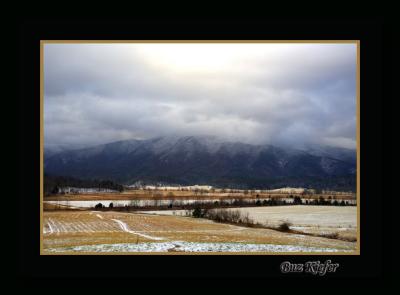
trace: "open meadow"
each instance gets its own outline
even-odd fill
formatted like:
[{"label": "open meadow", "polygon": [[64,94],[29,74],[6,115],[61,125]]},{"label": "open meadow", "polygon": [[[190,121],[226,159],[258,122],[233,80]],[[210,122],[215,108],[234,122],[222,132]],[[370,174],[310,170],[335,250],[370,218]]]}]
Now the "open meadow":
[{"label": "open meadow", "polygon": [[[223,210],[234,211],[239,211],[242,215],[246,215],[255,222],[263,225],[269,228],[278,228],[280,224],[286,222],[291,230],[302,233],[311,234],[318,236],[328,236],[350,241],[356,241],[357,237],[357,208],[353,206],[313,206],[302,205],[298,206],[275,206],[259,207],[229,208]],[[157,211],[143,211],[142,213],[148,214],[165,215],[182,216],[186,215],[186,210],[161,210]]]},{"label": "open meadow", "polygon": [[207,219],[168,215],[157,215],[134,213],[64,210],[44,211],[43,230],[43,253],[82,252],[338,252],[351,252],[355,250],[356,243],[342,240],[282,232],[276,230],[264,228],[251,228],[229,224],[217,223]]}]

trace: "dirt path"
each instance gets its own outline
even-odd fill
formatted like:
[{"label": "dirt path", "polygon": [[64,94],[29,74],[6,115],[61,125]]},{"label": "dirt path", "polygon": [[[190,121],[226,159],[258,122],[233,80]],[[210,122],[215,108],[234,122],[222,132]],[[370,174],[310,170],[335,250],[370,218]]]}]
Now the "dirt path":
[{"label": "dirt path", "polygon": [[145,234],[140,233],[130,230],[127,224],[120,220],[116,219],[111,219],[119,224],[123,231],[138,235],[148,239],[155,240],[163,240],[163,238],[150,236]]}]

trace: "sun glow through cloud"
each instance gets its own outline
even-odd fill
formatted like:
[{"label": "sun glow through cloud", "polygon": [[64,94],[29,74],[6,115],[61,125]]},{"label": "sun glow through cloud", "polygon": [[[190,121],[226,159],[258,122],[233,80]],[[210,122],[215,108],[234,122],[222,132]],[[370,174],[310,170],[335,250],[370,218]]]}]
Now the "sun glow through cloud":
[{"label": "sun glow through cloud", "polygon": [[138,45],[138,50],[151,64],[169,68],[178,71],[210,71],[220,69],[221,67],[233,64],[237,58],[236,52],[228,51],[226,47],[221,45],[197,44],[147,44],[143,45]]},{"label": "sun glow through cloud", "polygon": [[[250,143],[299,144],[310,142],[348,147],[355,147],[356,65],[356,44],[259,43],[125,43],[121,44],[46,44],[44,48],[45,73],[45,139],[47,143],[82,143],[95,144],[130,138],[147,138],[172,134],[187,135],[204,134],[229,137]],[[61,140],[57,134],[64,134]]]}]

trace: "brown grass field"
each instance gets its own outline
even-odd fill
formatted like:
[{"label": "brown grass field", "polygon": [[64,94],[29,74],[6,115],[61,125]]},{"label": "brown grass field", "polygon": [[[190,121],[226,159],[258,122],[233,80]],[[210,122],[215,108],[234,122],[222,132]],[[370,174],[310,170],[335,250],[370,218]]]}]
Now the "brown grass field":
[{"label": "brown grass field", "polygon": [[74,247],[84,245],[115,244],[121,243],[126,244],[169,242],[177,241],[203,243],[239,243],[285,245],[291,245],[321,248],[333,248],[339,251],[354,251],[357,243],[333,239],[281,232],[275,230],[259,228],[250,228],[213,222],[209,220],[178,216],[165,216],[134,213],[106,212],[69,210],[60,210],[56,211],[44,211],[43,218],[43,250],[45,254],[55,250],[68,251],[68,247]]},{"label": "brown grass field", "polygon": [[[357,237],[357,208],[354,206],[328,206],[303,205],[299,206],[271,206],[249,207],[222,209],[230,211],[239,211],[244,217],[246,214],[255,222],[270,228],[277,228],[283,222],[289,222],[291,226],[292,231],[307,234],[324,237],[325,236],[336,236],[336,238],[349,241],[356,241]],[[161,215],[167,215],[184,216],[187,210],[160,210],[158,211],[138,211],[141,213]]]}]

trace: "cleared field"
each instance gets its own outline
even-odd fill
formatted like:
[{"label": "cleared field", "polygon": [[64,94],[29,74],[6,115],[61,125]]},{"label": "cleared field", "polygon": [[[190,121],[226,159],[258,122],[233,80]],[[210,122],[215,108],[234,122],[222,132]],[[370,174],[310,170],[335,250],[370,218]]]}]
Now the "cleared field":
[{"label": "cleared field", "polygon": [[357,207],[326,206],[279,206],[277,207],[265,207],[239,208],[240,212],[247,213],[256,221],[273,227],[282,223],[282,221],[286,221],[292,224],[290,228],[301,232],[322,235],[329,235],[336,234],[340,238],[351,240],[356,240],[357,236]]},{"label": "cleared field", "polygon": [[244,213],[249,213],[250,217],[261,223],[266,223],[277,224],[283,220],[287,220],[297,226],[314,226],[316,225],[328,227],[349,227],[355,228],[357,225],[357,208],[352,206],[347,207],[335,206],[310,206],[303,205],[299,206],[281,206],[259,207],[251,207],[232,209],[227,210],[238,210]]},{"label": "cleared field", "polygon": [[46,210],[60,210],[77,209],[71,206],[67,206],[60,203],[59,202],[55,203],[47,202],[43,202],[43,209]]},{"label": "cleared field", "polygon": [[[291,229],[307,233],[323,235],[328,235],[337,233],[339,237],[352,240],[357,238],[357,208],[352,206],[347,207],[337,206],[308,206],[302,205],[300,206],[280,206],[258,207],[251,207],[224,209],[225,210],[238,210],[244,214],[249,214],[249,217],[255,221],[267,226],[276,227],[283,222],[286,221],[291,223]],[[167,211],[148,211],[143,213],[163,215],[183,215],[185,210],[169,210]]]},{"label": "cleared field", "polygon": [[135,206],[145,207],[146,206],[151,206],[155,207],[160,206],[167,206],[172,203],[183,205],[191,204],[199,202],[200,203],[211,203],[214,201],[211,199],[203,199],[199,200],[193,199],[189,200],[187,199],[178,201],[165,199],[161,200],[150,200],[144,199],[146,200],[84,200],[62,201],[63,200],[57,201],[46,201],[43,203],[55,206],[61,206],[73,208],[94,208],[96,204],[100,203],[107,207],[113,202],[114,207]]},{"label": "cleared field", "polygon": [[178,216],[166,216],[131,213],[84,211],[60,211],[48,212],[44,211],[43,246],[45,252],[93,251],[108,252],[154,252],[177,251],[189,252],[194,251],[206,252],[211,251],[216,252],[221,251],[228,252],[233,251],[296,252],[300,251],[313,252],[342,251],[355,251],[356,243],[324,238],[307,236],[280,232],[268,229],[249,228],[217,223],[203,219],[196,219]]}]

